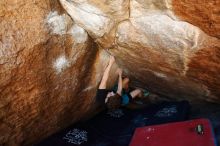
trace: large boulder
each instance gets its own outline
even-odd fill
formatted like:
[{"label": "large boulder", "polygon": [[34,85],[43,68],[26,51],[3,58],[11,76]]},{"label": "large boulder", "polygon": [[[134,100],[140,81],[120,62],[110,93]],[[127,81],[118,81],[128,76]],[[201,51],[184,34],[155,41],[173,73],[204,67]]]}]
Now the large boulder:
[{"label": "large boulder", "polygon": [[108,54],[98,48],[94,41],[90,38],[85,30],[73,22],[70,16],[64,13],[58,1],[42,0],[28,1],[30,0],[10,0],[10,1],[0,1],[0,82],[0,145],[8,146],[29,145],[35,143],[49,135],[81,119],[92,115],[96,111],[95,97],[97,86],[102,76],[102,72],[108,61]]},{"label": "large boulder", "polygon": [[219,80],[220,64],[220,58],[219,54],[220,50],[220,43],[219,39],[220,29],[219,25],[220,21],[218,13],[220,9],[218,1],[203,1],[198,3],[193,1],[150,0],[108,0],[104,2],[95,2],[92,0],[60,0],[63,7],[68,12],[75,22],[85,29],[100,47],[106,49],[117,58],[120,66],[124,69],[126,74],[132,79],[133,85],[148,89],[162,95],[177,99],[199,100],[199,99],[216,102],[220,102],[220,84]]}]

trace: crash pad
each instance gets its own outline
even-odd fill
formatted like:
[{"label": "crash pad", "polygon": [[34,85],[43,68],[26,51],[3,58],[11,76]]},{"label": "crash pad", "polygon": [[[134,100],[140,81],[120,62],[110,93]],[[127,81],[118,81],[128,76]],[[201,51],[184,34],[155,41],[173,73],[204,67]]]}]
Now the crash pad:
[{"label": "crash pad", "polygon": [[136,129],[133,137],[131,141],[130,146],[216,146],[216,142],[211,123],[208,119],[197,119],[195,120],[173,123],[158,125],[149,126],[138,128]]},{"label": "crash pad", "polygon": [[189,112],[190,106],[187,101],[183,101],[179,102],[163,102],[158,104],[154,104],[146,108],[133,110],[126,108],[122,108],[112,111],[104,111],[94,117],[88,121],[75,124],[64,130],[54,135],[38,144],[38,146],[45,146],[49,145],[58,146],[72,145],[89,146],[128,146],[134,132],[137,127],[141,127],[149,125],[181,121],[186,119]]}]

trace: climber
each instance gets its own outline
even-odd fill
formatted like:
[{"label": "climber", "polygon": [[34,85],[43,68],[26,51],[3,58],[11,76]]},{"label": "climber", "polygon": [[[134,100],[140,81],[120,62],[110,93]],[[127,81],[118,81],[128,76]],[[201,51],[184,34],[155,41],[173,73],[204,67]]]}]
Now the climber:
[{"label": "climber", "polygon": [[130,101],[136,97],[142,97],[143,95],[143,94],[142,90],[138,89],[132,90],[134,91],[129,92],[129,78],[126,78],[122,79],[122,69],[119,68],[117,71],[118,75],[118,83],[116,87],[111,90],[106,89],[108,77],[109,77],[109,73],[112,66],[115,61],[115,58],[112,56],[110,56],[110,59],[108,65],[105,70],[103,76],[101,80],[101,82],[97,91],[97,97],[96,97],[101,103],[105,103],[105,104],[109,110],[113,110],[119,108],[120,106],[124,106],[128,104],[129,104]]}]

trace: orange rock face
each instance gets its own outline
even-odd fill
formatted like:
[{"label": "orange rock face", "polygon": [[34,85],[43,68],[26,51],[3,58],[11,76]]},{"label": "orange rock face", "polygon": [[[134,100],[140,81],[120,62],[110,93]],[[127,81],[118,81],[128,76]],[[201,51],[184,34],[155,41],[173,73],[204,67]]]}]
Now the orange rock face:
[{"label": "orange rock face", "polygon": [[174,0],[172,1],[173,5],[173,9],[176,15],[180,17],[182,19],[200,28],[208,34],[212,36],[220,38],[220,1],[218,0],[206,0],[202,1],[196,0]]},{"label": "orange rock face", "polygon": [[[97,46],[83,29],[73,24],[71,18],[62,12],[62,9],[57,1],[48,1],[37,0],[35,1],[12,0],[0,2],[0,87],[0,145],[12,146],[25,145],[29,145],[35,143],[49,135],[59,130],[80,119],[90,116],[96,109],[95,98],[96,88],[102,75],[103,69],[107,62],[108,55],[103,52],[98,50]],[[55,11],[50,11],[52,9]]]},{"label": "orange rock face", "polygon": [[[179,99],[198,100],[200,99],[215,102],[220,102],[219,94],[220,88],[218,81],[220,76],[218,75],[220,71],[219,67],[220,59],[218,54],[220,45],[219,42],[219,2],[214,0],[210,1],[194,1],[150,0],[136,0],[106,1],[106,3],[98,2],[94,3],[92,0],[78,1],[73,0],[69,1],[65,0],[60,0],[63,7],[70,15],[77,24],[84,28],[101,48],[107,48],[117,59],[120,66],[124,69],[126,74],[132,79],[134,85],[149,89],[155,92],[172,98]],[[110,12],[117,5],[117,16]],[[126,6],[129,1],[129,7]],[[130,13],[127,15],[126,11]]]},{"label": "orange rock face", "polygon": [[213,101],[218,101],[220,96],[220,91],[219,93],[220,85],[219,79],[220,77],[219,73],[220,69],[219,61],[220,55],[219,57],[220,51],[220,43],[218,39],[213,39],[213,41],[208,41],[206,46],[196,53],[190,61],[189,65],[189,69],[186,75],[192,80],[193,80],[203,85],[207,90],[207,96],[206,100]]}]

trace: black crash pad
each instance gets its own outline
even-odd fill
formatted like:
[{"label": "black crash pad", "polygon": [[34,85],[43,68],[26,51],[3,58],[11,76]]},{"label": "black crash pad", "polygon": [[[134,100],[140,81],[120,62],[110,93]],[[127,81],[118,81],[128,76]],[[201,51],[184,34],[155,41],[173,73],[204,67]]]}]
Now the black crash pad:
[{"label": "black crash pad", "polygon": [[49,146],[47,145],[56,146],[72,146],[76,145],[85,146],[127,146],[129,143],[136,128],[150,125],[181,121],[186,120],[190,109],[190,104],[186,101],[182,101],[180,102],[163,102],[159,104],[155,104],[143,109],[139,109],[133,110],[125,108],[122,108],[111,112],[105,111],[97,115],[91,119],[83,123],[80,123],[73,125],[66,129],[52,136],[38,144],[37,146]]}]

